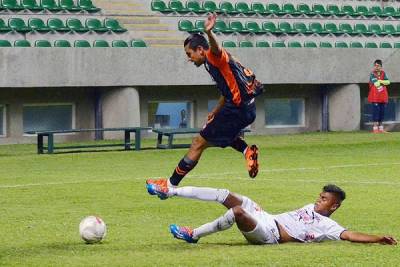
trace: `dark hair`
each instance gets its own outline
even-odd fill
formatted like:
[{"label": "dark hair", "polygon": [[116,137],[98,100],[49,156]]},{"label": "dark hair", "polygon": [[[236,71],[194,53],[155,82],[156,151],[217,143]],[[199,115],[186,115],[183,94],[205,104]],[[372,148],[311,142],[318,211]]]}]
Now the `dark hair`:
[{"label": "dark hair", "polygon": [[339,203],[340,204],[344,199],[345,201],[346,196],[345,192],[339,187],[333,184],[328,184],[323,187],[323,192],[327,192],[331,193],[335,195]]},{"label": "dark hair", "polygon": [[382,61],[383,60],[377,59],[374,61],[374,65],[376,64],[380,64],[378,65],[383,66]]},{"label": "dark hair", "polygon": [[195,49],[199,46],[203,47],[205,49],[209,49],[209,45],[208,42],[204,36],[200,34],[196,33],[192,34],[184,40],[184,46],[185,48],[188,44],[189,46],[189,48],[194,50]]}]

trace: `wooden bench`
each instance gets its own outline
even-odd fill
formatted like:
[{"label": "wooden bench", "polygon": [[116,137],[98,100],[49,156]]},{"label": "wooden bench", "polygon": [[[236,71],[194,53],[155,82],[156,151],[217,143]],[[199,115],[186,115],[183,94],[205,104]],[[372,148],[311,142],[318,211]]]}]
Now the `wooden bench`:
[{"label": "wooden bench", "polygon": [[[55,149],[75,149],[97,147],[125,146],[124,147],[125,150],[131,150],[131,145],[132,145],[130,141],[131,133],[135,133],[135,142],[134,144],[135,150],[140,150],[141,146],[141,130],[151,130],[151,127],[123,127],[119,128],[109,128],[77,129],[65,130],[43,131],[31,131],[26,134],[37,134],[37,153],[42,155],[46,149],[48,154],[53,153]],[[120,144],[95,144],[89,145],[69,146],[65,146],[55,147],[54,142],[54,135],[58,134],[77,133],[86,132],[94,132],[101,131],[101,132],[110,131],[124,131],[124,143]],[[47,137],[47,146],[44,145],[44,137]]]},{"label": "wooden bench", "polygon": [[[153,133],[154,132],[158,134],[157,139],[157,143],[156,147],[162,149],[183,148],[189,148],[191,144],[175,144],[173,143],[175,134],[176,135],[189,134],[195,134],[200,132],[202,128],[178,128],[174,129],[153,129]],[[162,143],[163,139],[163,136],[166,136],[168,139],[167,143],[165,144]],[[243,129],[241,134],[244,134],[244,132],[250,132],[250,129]]]}]

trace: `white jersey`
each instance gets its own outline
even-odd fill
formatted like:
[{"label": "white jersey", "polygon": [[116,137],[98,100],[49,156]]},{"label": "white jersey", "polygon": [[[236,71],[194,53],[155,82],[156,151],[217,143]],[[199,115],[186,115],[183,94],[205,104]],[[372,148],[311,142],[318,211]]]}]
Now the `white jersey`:
[{"label": "white jersey", "polygon": [[328,217],[322,215],[314,211],[314,204],[309,204],[297,210],[275,215],[275,219],[286,231],[290,236],[300,241],[305,242],[318,242],[326,240],[339,240],[342,232],[347,230],[341,226],[337,223]]}]

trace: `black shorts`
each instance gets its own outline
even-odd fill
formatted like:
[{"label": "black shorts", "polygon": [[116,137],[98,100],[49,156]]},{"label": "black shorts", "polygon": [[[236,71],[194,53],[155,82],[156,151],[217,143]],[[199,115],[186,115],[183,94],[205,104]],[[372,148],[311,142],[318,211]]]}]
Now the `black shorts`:
[{"label": "black shorts", "polygon": [[256,108],[254,102],[249,105],[244,106],[239,108],[235,107],[223,106],[220,111],[216,114],[212,120],[208,122],[201,131],[200,134],[205,140],[215,146],[224,148],[231,145],[233,141],[237,138],[241,131],[241,130],[245,128],[252,123],[253,123],[256,117]]}]

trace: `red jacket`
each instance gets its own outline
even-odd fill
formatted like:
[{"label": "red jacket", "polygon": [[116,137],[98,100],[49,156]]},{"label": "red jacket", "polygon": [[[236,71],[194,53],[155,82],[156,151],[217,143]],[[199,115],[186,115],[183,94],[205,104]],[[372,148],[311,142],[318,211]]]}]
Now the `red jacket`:
[{"label": "red jacket", "polygon": [[369,87],[368,102],[373,103],[388,103],[388,95],[387,88],[385,85],[381,84],[377,87],[374,83],[375,83],[379,80],[389,80],[386,76],[384,71],[382,70],[379,75],[375,72],[371,72],[369,83]]}]

